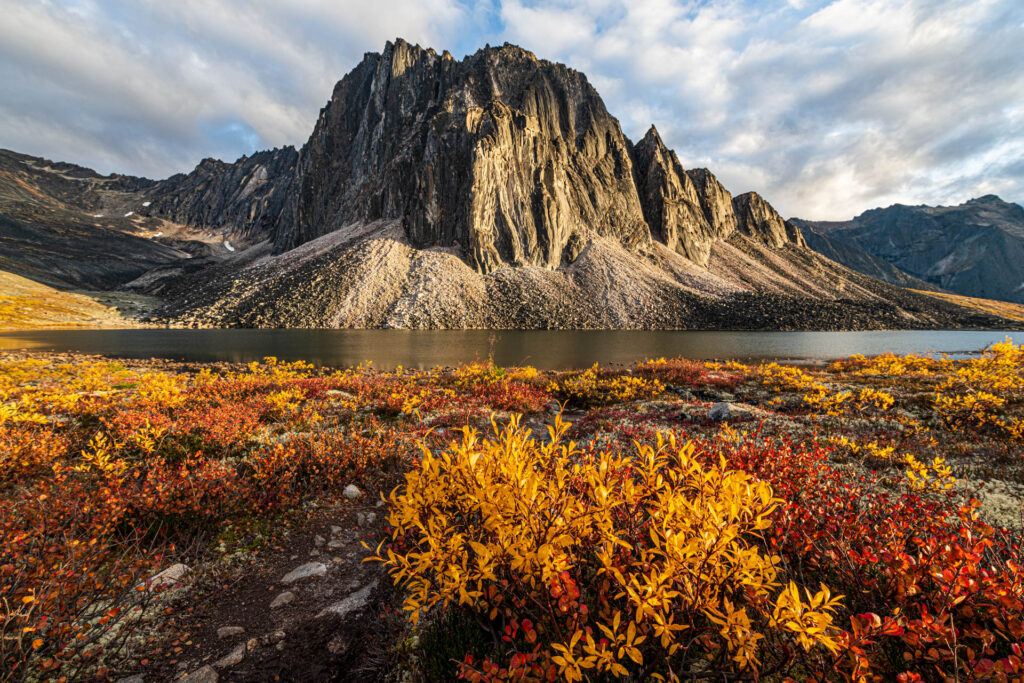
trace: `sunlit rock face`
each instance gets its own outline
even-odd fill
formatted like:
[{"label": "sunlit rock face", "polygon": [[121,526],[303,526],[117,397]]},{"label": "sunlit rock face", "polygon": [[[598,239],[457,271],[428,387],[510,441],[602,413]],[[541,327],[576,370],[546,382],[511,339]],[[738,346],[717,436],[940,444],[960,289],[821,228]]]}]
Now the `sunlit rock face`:
[{"label": "sunlit rock face", "polygon": [[400,219],[413,246],[458,247],[466,260],[479,271],[490,272],[504,265],[558,266],[573,260],[589,235],[612,237],[629,246],[650,239],[634,181],[629,142],[585,76],[564,66],[544,61],[515,46],[483,49],[462,61],[400,41],[388,44],[382,54],[367,54],[361,64],[338,83],[301,155],[289,200],[278,228],[275,245],[280,252],[356,221]]}]

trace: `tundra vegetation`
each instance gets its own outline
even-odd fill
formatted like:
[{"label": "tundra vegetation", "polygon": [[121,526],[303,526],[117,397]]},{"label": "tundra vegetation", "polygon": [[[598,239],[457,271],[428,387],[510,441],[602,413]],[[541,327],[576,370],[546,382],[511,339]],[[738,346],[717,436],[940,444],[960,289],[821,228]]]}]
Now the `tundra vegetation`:
[{"label": "tundra vegetation", "polygon": [[[371,562],[399,588],[369,618],[405,613],[393,647],[393,674],[413,680],[917,680],[1008,681],[1024,677],[1024,558],[1021,515],[1024,485],[1024,348],[1007,340],[968,360],[907,356],[852,357],[826,365],[711,363],[659,358],[629,368],[550,372],[480,363],[435,370],[320,369],[301,362],[203,366],[52,355],[6,354],[0,363],[0,680],[105,680],[177,655],[159,627],[173,616],[153,575],[177,561],[214,572],[239,548],[254,562],[276,528],[301,525],[311,502],[337,498],[352,482],[386,499],[388,526],[371,544]],[[712,403],[732,405],[724,422],[708,418]]]}]

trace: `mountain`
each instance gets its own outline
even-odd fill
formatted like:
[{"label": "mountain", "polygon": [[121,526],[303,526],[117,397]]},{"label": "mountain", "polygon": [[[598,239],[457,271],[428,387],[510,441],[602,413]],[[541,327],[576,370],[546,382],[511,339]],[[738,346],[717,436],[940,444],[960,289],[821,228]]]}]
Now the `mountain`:
[{"label": "mountain", "polygon": [[[9,165],[0,168],[0,193],[17,194],[27,173],[35,189],[0,209],[36,231],[47,231],[54,246],[42,254],[30,235],[14,236],[1,254],[21,274],[43,278],[78,268],[74,250],[61,235],[66,226],[77,225],[91,247],[82,254],[119,254],[123,244],[139,251],[106,283],[100,261],[82,281],[160,297],[165,304],[157,319],[171,324],[311,327],[742,328],[774,329],[993,326],[1006,323],[997,316],[886,284],[846,268],[808,249],[804,234],[755,192],[734,196],[706,169],[685,169],[654,128],[633,145],[583,74],[510,45],[487,47],[461,60],[398,40],[367,56],[336,85],[307,142],[298,150],[289,147],[248,155],[231,164],[207,158],[191,172],[158,181],[122,176],[101,176],[85,169],[5,152]],[[61,206],[62,217],[37,213],[36,223],[24,218],[26,205]]]},{"label": "mountain", "polygon": [[[809,244],[818,251],[856,270],[878,277],[887,264],[910,277],[959,295],[1024,303],[1024,208],[993,195],[986,195],[955,206],[907,206],[898,204],[865,212],[849,221],[837,222],[791,221],[801,228]],[[882,278],[903,285],[897,273]]]}]

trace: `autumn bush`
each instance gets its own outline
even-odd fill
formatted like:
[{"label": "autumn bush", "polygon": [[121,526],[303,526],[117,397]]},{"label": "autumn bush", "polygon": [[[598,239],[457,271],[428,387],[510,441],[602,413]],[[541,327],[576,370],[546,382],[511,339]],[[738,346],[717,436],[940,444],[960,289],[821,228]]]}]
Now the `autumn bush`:
[{"label": "autumn bush", "polygon": [[424,612],[458,608],[473,611],[509,644],[503,655],[481,661],[464,658],[459,675],[470,680],[578,680],[596,675],[661,680],[698,674],[778,673],[827,656],[838,648],[832,617],[839,601],[825,586],[801,587],[780,572],[777,559],[764,551],[764,536],[778,502],[769,485],[721,462],[704,465],[694,458],[692,445],[660,441],[630,454],[605,452],[590,461],[562,438],[568,426],[559,420],[550,429],[550,440],[540,444],[515,420],[486,439],[469,429],[443,453],[424,448],[418,467],[406,475],[406,484],[390,496],[393,543],[377,557],[407,593],[404,606],[415,623]]},{"label": "autumn bush", "polygon": [[659,380],[602,370],[596,365],[582,372],[568,373],[557,378],[548,384],[547,390],[558,399],[580,407],[611,404],[652,398],[664,392],[664,384]]}]

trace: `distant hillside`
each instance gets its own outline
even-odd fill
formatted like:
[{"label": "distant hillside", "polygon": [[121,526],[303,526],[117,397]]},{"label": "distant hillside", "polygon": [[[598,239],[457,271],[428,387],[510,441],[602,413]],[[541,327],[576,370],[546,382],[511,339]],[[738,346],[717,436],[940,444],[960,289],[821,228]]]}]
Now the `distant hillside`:
[{"label": "distant hillside", "polygon": [[[839,222],[821,222],[792,219],[801,229],[810,247],[857,271],[908,287],[920,287],[899,273],[953,293],[972,297],[1024,303],[1024,207],[987,194],[957,206],[941,207],[895,205],[868,211],[849,221]],[[898,271],[887,270],[886,264]]]}]

